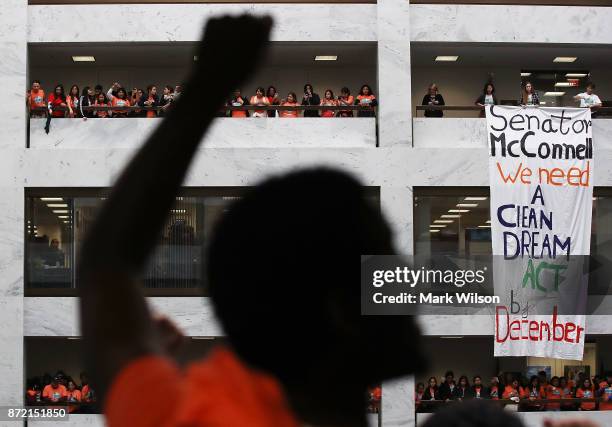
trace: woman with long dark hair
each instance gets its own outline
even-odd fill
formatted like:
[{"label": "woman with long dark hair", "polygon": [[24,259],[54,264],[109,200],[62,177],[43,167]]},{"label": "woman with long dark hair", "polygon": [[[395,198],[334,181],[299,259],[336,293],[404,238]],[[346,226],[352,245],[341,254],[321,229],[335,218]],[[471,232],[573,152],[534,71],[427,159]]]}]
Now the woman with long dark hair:
[{"label": "woman with long dark hair", "polygon": [[475,105],[476,105],[482,108],[482,110],[480,113],[480,117],[485,117],[484,108],[491,105],[497,105],[498,103],[497,99],[495,95],[495,86],[490,82],[485,84],[482,94],[475,100]]},{"label": "woman with long dark hair", "polygon": [[[256,90],[256,94],[250,98],[250,104],[258,106],[266,106],[271,104],[268,99],[265,95],[265,89],[262,87],[258,87]],[[268,117],[266,110],[256,110],[252,112],[252,117]]]},{"label": "woman with long dark hair", "polygon": [[65,108],[68,107],[67,100],[65,93],[64,87],[61,83],[55,86],[53,93],[50,94],[48,98],[48,108],[50,113],[53,118],[61,118],[66,116],[66,112]]},{"label": "woman with long dark hair", "polygon": [[[110,105],[113,107],[130,107],[131,105],[127,92],[124,87],[120,87],[116,89],[116,96],[109,93]],[[127,117],[129,113],[129,110],[113,109],[113,117]]]},{"label": "woman with long dark hair", "polygon": [[[270,105],[280,105],[281,101],[278,94],[276,87],[272,85],[268,87],[266,94],[267,97]],[[274,110],[269,110],[267,111],[268,117],[276,117],[278,111]]]},{"label": "woman with long dark hair", "polygon": [[[308,106],[312,106],[314,105],[319,106],[321,101],[319,95],[314,92],[313,86],[309,83],[304,85],[304,93],[301,105]],[[319,111],[314,109],[305,109],[303,116],[306,117],[319,117]]]},{"label": "woman with long dark hair", "polygon": [[78,85],[73,85],[70,89],[69,93],[67,97],[67,103],[69,110],[69,117],[73,118],[80,117],[80,91]]},{"label": "woman with long dark hair", "polygon": [[361,88],[357,97],[356,96],[355,105],[366,107],[370,107],[367,109],[359,110],[357,114],[358,117],[375,117],[375,112],[373,108],[378,105],[377,100],[371,88],[368,84],[364,84]]},{"label": "woman with long dark hair", "polygon": [[[541,385],[539,377],[534,374],[530,379],[528,385],[522,389],[520,397],[531,401],[546,398]],[[535,403],[529,402],[526,407],[528,411],[537,411],[542,410],[543,406],[539,403]]]},{"label": "woman with long dark hair", "polygon": [[94,89],[89,86],[84,87],[81,95],[79,104],[80,114],[83,119],[87,121],[87,118],[91,118],[95,117],[94,112],[88,109],[83,108],[86,107],[93,106],[95,103]]},{"label": "woman with long dark hair", "polygon": [[[594,390],[590,378],[586,377],[582,382],[576,390],[576,398],[590,399],[594,398]],[[580,405],[580,411],[588,411],[595,410],[596,404],[595,402],[582,402]]]},{"label": "woman with long dark hair", "polygon": [[[321,106],[338,106],[337,102],[334,98],[333,90],[329,89],[325,90],[325,91],[323,100],[320,103]],[[336,111],[334,110],[322,110],[321,117],[330,118],[335,117]]]},{"label": "woman with long dark hair", "polygon": [[[299,105],[297,102],[297,95],[293,92],[289,92],[286,99],[281,102],[281,106],[295,107]],[[280,118],[298,118],[298,110],[281,110],[279,114]]]},{"label": "woman with long dark hair", "polygon": [[540,103],[538,94],[531,82],[527,81],[522,87],[521,93],[521,97],[519,100],[519,105],[524,106],[539,106]]}]

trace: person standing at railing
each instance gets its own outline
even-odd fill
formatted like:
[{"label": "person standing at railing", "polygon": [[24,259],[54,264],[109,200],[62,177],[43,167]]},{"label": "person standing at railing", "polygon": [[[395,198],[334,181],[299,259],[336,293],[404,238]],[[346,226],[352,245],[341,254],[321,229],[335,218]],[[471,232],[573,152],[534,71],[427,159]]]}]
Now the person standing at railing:
[{"label": "person standing at railing", "polygon": [[[563,399],[563,391],[560,385],[560,380],[558,376],[553,376],[550,381],[547,387],[546,392],[546,398],[552,400],[559,399]],[[547,403],[546,406],[546,410],[559,411],[562,406],[558,403]]]},{"label": "person standing at railing", "polygon": [[47,107],[50,113],[53,118],[61,118],[65,117],[66,113],[66,109],[68,106],[64,88],[63,84],[59,84],[54,87],[54,92],[49,95]]},{"label": "person standing at railing", "polygon": [[539,106],[540,102],[538,93],[531,82],[527,81],[522,87],[521,96],[518,101],[519,105],[524,106]]},{"label": "person standing at railing", "polygon": [[174,89],[171,85],[166,85],[163,89],[162,95],[160,99],[160,104],[161,110],[158,112],[161,117],[165,116],[168,110],[171,106],[174,100]]},{"label": "person standing at railing", "polygon": [[422,400],[438,400],[440,399],[439,395],[439,391],[436,377],[432,376],[433,377],[430,377],[428,381],[428,385],[424,392]]},{"label": "person standing at railing", "polygon": [[[422,104],[424,106],[441,106],[445,105],[445,101],[441,94],[438,93],[438,88],[435,83],[431,83],[428,87],[428,93],[423,97]],[[439,118],[443,117],[443,111],[434,109],[427,109],[424,113],[425,117],[435,118]]]},{"label": "person standing at railing", "polygon": [[[300,104],[297,103],[297,95],[293,92],[289,92],[286,99],[281,101],[281,106],[296,107]],[[278,113],[281,118],[298,118],[298,110],[282,110]]]},{"label": "person standing at railing", "polygon": [[612,410],[612,372],[607,372],[607,377],[605,381],[601,381],[599,385],[599,389],[596,395],[601,399],[599,405],[599,410]]},{"label": "person standing at railing", "polygon": [[[520,397],[523,399],[533,400],[544,399],[547,397],[543,392],[539,377],[534,375],[530,379],[529,384],[520,391]],[[542,410],[543,406],[539,403],[535,403],[529,402],[526,407],[528,411],[537,411]]]},{"label": "person standing at railing", "polygon": [[[564,376],[559,379],[559,385],[561,392],[562,399],[571,399],[575,397],[575,392],[569,383],[567,377]],[[570,403],[561,403],[561,410],[575,410],[577,406],[574,402]]]},{"label": "person standing at railing", "polygon": [[484,87],[483,92],[477,99],[474,104],[482,108],[482,110],[480,113],[480,117],[485,117],[485,113],[484,110],[486,106],[497,105],[498,103],[497,99],[495,95],[495,86],[491,83],[487,83]]},{"label": "person standing at railing", "polygon": [[140,107],[147,108],[146,113],[146,118],[152,118],[157,117],[157,113],[156,109],[159,105],[159,99],[157,93],[157,87],[154,85],[149,85],[147,88],[147,94],[142,96],[139,101],[138,104]]},{"label": "person standing at railing", "polygon": [[[576,392],[576,398],[592,399],[595,397],[594,392],[593,386],[590,378],[585,378],[577,389]],[[580,402],[580,411],[590,411],[596,409],[596,402]]]},{"label": "person standing at railing", "polygon": [[[111,105],[109,104],[107,96],[103,93],[99,93],[97,96],[94,106],[99,107],[108,107]],[[96,110],[94,111],[95,117],[100,118],[108,118],[112,117],[112,112],[113,111],[101,109],[103,110]]]},{"label": "person standing at railing", "polygon": [[74,118],[79,118],[81,113],[80,106],[80,91],[78,85],[73,85],[70,89],[69,93],[67,97],[67,104],[69,108],[69,117]]},{"label": "person standing at railing", "polygon": [[[272,105],[280,105],[281,100],[280,99],[277,91],[275,87],[273,86],[269,86],[267,90],[266,95],[271,106]],[[274,110],[268,110],[267,113],[268,117],[276,117],[278,111]]]},{"label": "person standing at railing", "polygon": [[357,97],[356,96],[355,104],[364,107],[370,107],[366,109],[359,110],[357,114],[358,117],[375,117],[375,113],[373,108],[377,106],[378,104],[376,97],[373,92],[371,88],[368,84],[364,84],[361,88]]},{"label": "person standing at railing", "polygon": [[490,385],[488,389],[488,398],[494,400],[499,400],[500,396],[500,387],[499,378],[496,376],[491,378]]},{"label": "person standing at railing", "polygon": [[81,95],[79,105],[81,118],[82,116],[84,120],[95,117],[94,112],[88,109],[84,109],[84,107],[89,107],[95,105],[95,100],[94,91],[90,86],[84,87]]},{"label": "person standing at railing", "polygon": [[440,386],[438,391],[440,400],[445,400],[445,401],[454,399],[455,395],[456,384],[454,379],[454,375],[453,371],[447,371],[445,374],[445,381]]},{"label": "person standing at railing", "polygon": [[[331,89],[327,89],[324,94],[324,98],[319,105],[324,106],[337,106],[337,102],[334,98],[333,92]],[[322,110],[321,117],[330,118],[336,117],[335,116],[335,110]]]},{"label": "person standing at railing", "polygon": [[[315,106],[313,105],[319,106],[321,101],[319,95],[314,92],[313,86],[309,83],[304,85],[304,95],[301,104],[305,106]],[[319,111],[312,109],[305,109],[303,115],[305,117],[319,117]]]},{"label": "person standing at railing", "polygon": [[[250,104],[257,106],[266,106],[270,105],[270,101],[268,99],[265,95],[265,89],[262,87],[258,87],[256,90],[256,94],[250,98]],[[255,117],[262,118],[268,116],[266,110],[254,110],[251,117]]]},{"label": "person standing at railing", "polygon": [[509,383],[511,384],[506,385],[502,396],[503,399],[509,399],[518,402],[521,396],[524,392],[519,385],[519,380],[515,378]]},{"label": "person standing at railing", "polygon": [[[226,106],[240,107],[245,106],[250,104],[247,98],[242,96],[240,89],[235,89],[232,97],[227,103],[226,101]],[[249,116],[249,112],[246,110],[230,110],[229,116],[233,118],[245,118]]]},{"label": "person standing at railing", "polygon": [[459,378],[457,387],[454,390],[454,398],[458,400],[469,399],[473,397],[467,376],[463,375]]},{"label": "person standing at railing", "polygon": [[479,399],[483,398],[487,398],[487,391],[485,387],[483,385],[481,376],[477,375],[473,377],[473,384],[471,388],[471,397]]},{"label": "person standing at railing", "polygon": [[[26,100],[28,108],[30,112],[30,117],[44,117],[45,113],[43,109],[46,107],[45,98],[45,92],[42,88],[39,80],[35,80],[32,82],[31,89],[28,91]],[[31,111],[35,109],[41,109],[38,111]]]},{"label": "person standing at railing", "polygon": [[[343,106],[352,106],[354,103],[354,97],[350,94],[350,90],[346,87],[341,88],[341,93],[338,97],[338,105]],[[353,117],[353,110],[339,110],[337,117]]]},{"label": "person standing at railing", "polygon": [[[120,87],[115,90],[114,95],[111,90],[107,93],[108,101],[111,106],[121,108],[130,107],[131,105],[130,101],[128,97],[127,92],[123,87]],[[130,110],[112,109],[113,117],[128,117],[129,111]]]},{"label": "person standing at railing", "polygon": [[580,107],[585,108],[590,108],[592,112],[602,106],[602,102],[600,98],[594,92],[595,87],[595,83],[589,82],[586,87],[586,91],[578,94],[574,96],[574,99],[580,102]]}]

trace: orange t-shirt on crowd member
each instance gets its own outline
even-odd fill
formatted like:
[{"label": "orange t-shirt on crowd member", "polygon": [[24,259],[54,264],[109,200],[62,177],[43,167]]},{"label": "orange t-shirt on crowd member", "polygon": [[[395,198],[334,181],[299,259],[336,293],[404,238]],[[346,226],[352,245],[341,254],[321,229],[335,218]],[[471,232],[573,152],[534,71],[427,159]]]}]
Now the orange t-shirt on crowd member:
[{"label": "orange t-shirt on crowd member", "polygon": [[[594,393],[592,389],[589,389],[585,390],[581,388],[578,388],[576,392],[576,397],[579,398],[592,398],[594,397]],[[596,402],[582,402],[579,407],[583,410],[594,410],[596,406]]]},{"label": "orange t-shirt on crowd member", "polygon": [[[107,110],[97,110],[96,112],[96,116],[99,118],[105,118],[109,117],[109,111]],[[111,106],[107,103],[99,103],[97,102],[93,105],[101,107],[106,107]]]},{"label": "orange t-shirt on crowd member", "polygon": [[36,108],[46,108],[45,97],[45,93],[43,89],[40,89],[37,91],[30,90],[30,107],[31,109]]},{"label": "orange t-shirt on crowd member", "polygon": [[[259,98],[256,96],[252,96],[250,99],[250,104],[253,105],[270,105],[270,102],[267,97],[263,96],[264,97]],[[264,110],[255,110],[253,113],[253,117],[268,117],[266,111]]]},{"label": "orange t-shirt on crowd member", "polygon": [[172,360],[159,356],[145,356],[130,363],[117,375],[107,395],[105,412],[108,427],[122,426],[139,427],[234,427],[238,426],[261,427],[299,427],[299,423],[289,408],[280,385],[273,377],[247,368],[229,349],[219,348],[214,350],[207,359],[193,364],[183,373]]},{"label": "orange t-shirt on crowd member", "polygon": [[519,389],[514,389],[512,386],[508,385],[509,386],[506,386],[502,395],[503,400],[504,399],[508,399],[512,397],[520,397],[523,393],[522,389],[519,386]]},{"label": "orange t-shirt on crowd member", "polygon": [[[297,118],[298,116],[298,111],[296,110],[283,110],[279,111],[279,117],[284,118]],[[292,102],[294,103],[289,102],[285,102],[280,105],[282,106],[286,106],[295,107],[299,105],[297,102]]]},{"label": "orange t-shirt on crowd member", "polygon": [[78,409],[78,405],[74,405],[75,403],[80,403],[82,399],[82,393],[78,389],[72,390],[74,391],[67,390],[67,402],[73,403],[73,405],[70,405],[69,404],[68,411],[70,413],[75,411]]},{"label": "orange t-shirt on crowd member", "polygon": [[[546,398],[554,400],[555,399],[561,399],[563,396],[563,391],[560,387],[556,387],[552,385],[549,384],[548,387],[546,394]],[[552,410],[556,410],[560,409],[560,404],[558,403],[548,403],[546,406],[547,409]]]},{"label": "orange t-shirt on crowd member", "polygon": [[[321,114],[321,118],[322,117],[330,118],[335,117],[335,111],[333,110],[323,110]],[[323,99],[325,100],[322,100],[320,105],[323,106],[336,106],[337,102],[333,99],[329,100],[327,99]]]},{"label": "orange t-shirt on crowd member", "polygon": [[[113,97],[111,103],[112,107],[130,107],[131,105],[130,101],[127,99],[120,99],[116,97]],[[129,112],[126,110],[113,110],[114,113],[121,114],[126,114]]]},{"label": "orange t-shirt on crowd member", "polygon": [[[154,109],[148,109],[146,112],[146,117],[149,118],[153,118],[157,117],[157,111]],[[155,98],[151,96],[150,96],[146,99],[151,103],[150,106],[153,106],[155,102]]]},{"label": "orange t-shirt on crowd member", "polygon": [[42,394],[43,398],[46,398],[54,402],[58,402],[61,399],[67,396],[67,390],[65,386],[61,384],[58,384],[57,388],[53,388],[53,387],[50,383],[44,387]]},{"label": "orange t-shirt on crowd member", "polygon": [[[230,113],[230,117],[235,118],[245,118],[248,116],[246,110],[231,110]],[[237,107],[244,106],[245,104],[245,99],[242,97],[238,97],[240,98],[232,99],[231,104],[231,106]]]},{"label": "orange t-shirt on crowd member", "polygon": [[93,400],[90,395],[90,389],[89,385],[83,385],[81,389],[81,393],[82,401],[87,402],[92,402]]}]

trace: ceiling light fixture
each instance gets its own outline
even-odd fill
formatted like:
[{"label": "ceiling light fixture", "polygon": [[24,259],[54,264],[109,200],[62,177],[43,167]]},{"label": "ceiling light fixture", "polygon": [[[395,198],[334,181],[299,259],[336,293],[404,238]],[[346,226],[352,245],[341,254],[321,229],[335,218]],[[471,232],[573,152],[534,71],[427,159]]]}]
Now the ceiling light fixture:
[{"label": "ceiling light fixture", "polygon": [[441,215],[441,218],[460,218],[461,216],[462,215],[454,214],[451,215],[447,214],[443,214],[445,215]]},{"label": "ceiling light fixture", "polygon": [[318,55],[313,59],[316,61],[336,61],[338,58],[338,56],[336,55]]},{"label": "ceiling light fixture", "polygon": [[471,211],[468,209],[449,209],[448,212],[451,213],[466,213]]},{"label": "ceiling light fixture", "polygon": [[554,86],[557,87],[570,87],[574,85],[570,82],[556,82]]},{"label": "ceiling light fixture", "polygon": [[478,197],[474,196],[469,196],[464,198],[465,201],[482,201],[487,200],[487,197],[483,197],[479,196]]},{"label": "ceiling light fixture", "polygon": [[566,73],[565,76],[567,78],[583,78],[587,76],[589,74],[583,73]]},{"label": "ceiling light fixture", "polygon": [[435,61],[438,62],[456,62],[459,58],[459,56],[447,55],[443,55],[439,56],[436,56]]},{"label": "ceiling light fixture", "polygon": [[522,72],[520,73],[521,77],[527,77],[531,76],[532,73],[528,72]]},{"label": "ceiling light fixture", "polygon": [[473,208],[478,207],[478,204],[476,203],[459,203],[455,206],[461,208]]},{"label": "ceiling light fixture", "polygon": [[447,224],[452,223],[455,221],[451,220],[434,220],[434,223],[439,224]]},{"label": "ceiling light fixture", "polygon": [[574,62],[579,58],[575,57],[564,57],[560,56],[562,57],[555,57],[553,61],[555,63],[572,63]]},{"label": "ceiling light fixture", "polygon": [[561,91],[549,91],[544,93],[544,96],[557,97],[564,96],[565,94],[565,92]]},{"label": "ceiling light fixture", "polygon": [[443,224],[432,224],[428,227],[433,228],[444,228],[448,226],[444,224]]},{"label": "ceiling light fixture", "polygon": [[95,57],[93,56],[72,56],[73,63],[74,62],[95,62]]},{"label": "ceiling light fixture", "polygon": [[46,205],[50,208],[68,208],[68,205],[66,204],[56,204],[51,203]]},{"label": "ceiling light fixture", "polygon": [[51,201],[63,201],[63,198],[51,197],[44,197],[39,199],[42,201],[48,202]]},{"label": "ceiling light fixture", "polygon": [[432,233],[437,233],[441,231],[440,229],[430,229],[429,232]]}]

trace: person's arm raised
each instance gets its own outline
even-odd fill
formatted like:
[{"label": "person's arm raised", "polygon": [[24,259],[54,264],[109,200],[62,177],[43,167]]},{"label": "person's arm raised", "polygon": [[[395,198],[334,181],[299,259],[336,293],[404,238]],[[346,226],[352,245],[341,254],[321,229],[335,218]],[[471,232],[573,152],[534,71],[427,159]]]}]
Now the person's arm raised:
[{"label": "person's arm raised", "polygon": [[[225,17],[208,21],[197,61],[183,93],[176,104],[128,165],[116,183],[109,198],[102,208],[82,247],[78,271],[78,285],[80,293],[81,323],[86,362],[102,399],[116,374],[131,361],[144,355],[162,353],[162,346],[137,278],[153,248],[200,141],[227,95],[254,72],[252,68],[236,67],[231,65],[236,56],[244,58],[249,63],[256,63],[267,44],[272,23],[271,18],[255,18],[244,15],[236,18]],[[242,28],[250,35],[246,38],[235,32],[233,28]]]}]

